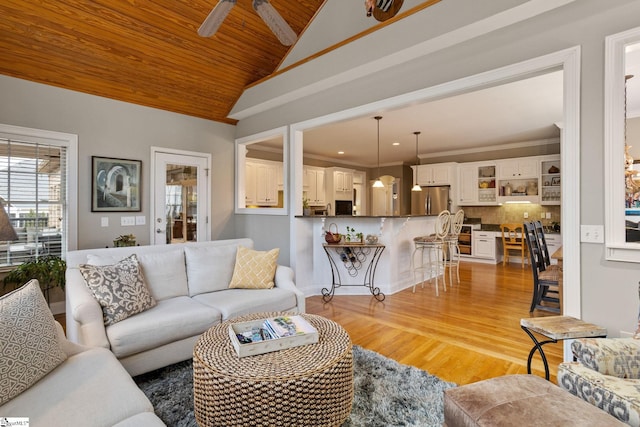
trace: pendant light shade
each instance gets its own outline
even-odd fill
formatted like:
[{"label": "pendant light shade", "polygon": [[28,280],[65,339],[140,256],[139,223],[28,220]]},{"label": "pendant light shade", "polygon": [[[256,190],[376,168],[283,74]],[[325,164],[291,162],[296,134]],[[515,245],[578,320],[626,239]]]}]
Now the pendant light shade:
[{"label": "pendant light shade", "polygon": [[414,169],[414,184],[411,190],[411,191],[415,192],[419,192],[423,190],[422,189],[420,185],[418,185],[417,180],[417,168],[419,164],[418,149],[418,137],[421,132],[420,131],[416,131],[415,130],[414,135],[416,135],[416,166]]},{"label": "pendant light shade", "polygon": [[382,118],[382,116],[375,116],[374,118],[376,119],[377,123],[377,148],[378,172],[378,176],[377,180],[373,183],[373,188],[384,188],[384,184],[382,182],[380,178],[380,121]]}]

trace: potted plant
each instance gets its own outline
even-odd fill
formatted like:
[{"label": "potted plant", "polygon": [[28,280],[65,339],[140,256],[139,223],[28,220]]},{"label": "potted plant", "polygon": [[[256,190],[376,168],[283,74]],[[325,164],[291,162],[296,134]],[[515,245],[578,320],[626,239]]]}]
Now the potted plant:
[{"label": "potted plant", "polygon": [[361,232],[356,232],[354,228],[352,227],[346,226],[347,231],[346,238],[347,242],[356,243],[363,243],[363,233]]},{"label": "potted plant", "polygon": [[304,216],[308,216],[312,213],[311,212],[309,205],[309,202],[307,198],[305,197],[304,197],[302,202],[303,206],[303,214]]},{"label": "potted plant", "polygon": [[120,247],[135,246],[136,244],[136,239],[135,235],[131,234],[127,235],[123,235],[119,236],[113,241],[114,245],[114,247]]},{"label": "potted plant", "polygon": [[6,275],[3,281],[3,287],[10,287],[14,289],[18,288],[32,279],[37,279],[48,301],[49,290],[56,287],[60,287],[64,291],[65,285],[66,262],[60,257],[53,255],[47,255],[22,263]]}]

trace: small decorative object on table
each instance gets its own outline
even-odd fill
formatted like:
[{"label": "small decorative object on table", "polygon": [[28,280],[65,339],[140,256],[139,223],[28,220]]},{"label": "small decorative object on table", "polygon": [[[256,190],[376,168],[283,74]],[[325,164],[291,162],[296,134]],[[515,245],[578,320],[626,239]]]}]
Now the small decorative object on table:
[{"label": "small decorative object on table", "polygon": [[122,247],[135,246],[136,244],[136,239],[135,235],[131,234],[127,234],[129,235],[121,235],[116,238],[113,242],[114,243],[114,247]]},{"label": "small decorative object on table", "polygon": [[354,243],[364,243],[363,240],[363,233],[361,232],[356,232],[354,228],[352,227],[347,226],[346,229],[347,229],[346,240],[347,242]]},{"label": "small decorative object on table", "polygon": [[[342,235],[338,233],[338,228],[336,224],[332,222],[329,226],[329,230],[325,232],[325,241],[329,244],[339,244],[342,238]],[[335,232],[332,231],[333,227],[335,228]]]}]

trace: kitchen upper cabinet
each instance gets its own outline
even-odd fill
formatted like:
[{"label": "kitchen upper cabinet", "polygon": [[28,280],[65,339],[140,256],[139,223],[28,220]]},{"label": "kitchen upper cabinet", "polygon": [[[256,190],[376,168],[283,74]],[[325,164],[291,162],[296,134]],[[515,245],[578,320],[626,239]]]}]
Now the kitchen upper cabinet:
[{"label": "kitchen upper cabinet", "polygon": [[518,179],[523,178],[534,178],[538,176],[538,160],[535,158],[517,158],[515,159],[503,160],[498,162],[499,176],[500,179],[505,179],[514,178]]},{"label": "kitchen upper cabinet", "polygon": [[334,190],[337,192],[345,192],[350,193],[353,189],[353,172],[341,171],[334,171]]},{"label": "kitchen upper cabinet", "polygon": [[271,206],[276,206],[278,203],[278,169],[283,167],[281,163],[268,161],[256,160],[247,160],[245,166],[245,178],[246,182],[245,195],[245,205]]},{"label": "kitchen upper cabinet", "polygon": [[553,156],[547,156],[541,159],[540,164],[540,186],[541,190],[540,197],[540,205],[561,205],[561,164],[560,155],[555,155]]},{"label": "kitchen upper cabinet", "polygon": [[326,205],[326,197],[325,174],[324,169],[320,168],[306,167],[305,165],[304,170],[303,190],[306,194],[306,198],[307,198],[310,206],[322,206]]},{"label": "kitchen upper cabinet", "polygon": [[353,177],[354,171],[347,169],[334,167],[325,169],[326,177],[326,184],[327,193],[326,197],[328,202],[332,202],[335,200],[353,200]]},{"label": "kitchen upper cabinet", "polygon": [[419,185],[424,186],[451,185],[453,176],[455,172],[456,163],[444,163],[440,164],[420,165],[416,165],[416,180]]},{"label": "kitchen upper cabinet", "polygon": [[479,163],[474,163],[463,164],[459,166],[459,191],[458,204],[463,206],[478,205],[493,205],[497,204],[496,171],[496,164],[483,162]]},{"label": "kitchen upper cabinet", "polygon": [[473,205],[477,203],[477,187],[476,178],[478,167],[473,164],[467,164],[459,166],[459,190],[458,205]]}]

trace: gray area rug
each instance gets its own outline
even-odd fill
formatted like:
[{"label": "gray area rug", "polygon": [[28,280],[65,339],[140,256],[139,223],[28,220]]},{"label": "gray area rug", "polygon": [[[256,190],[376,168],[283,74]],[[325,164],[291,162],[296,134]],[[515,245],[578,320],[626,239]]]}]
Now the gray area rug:
[{"label": "gray area rug", "polygon": [[[443,422],[443,391],[456,385],[444,381],[417,368],[400,364],[375,352],[354,345],[353,349],[354,363],[354,383],[355,393],[352,412],[342,427],[441,426]],[[194,416],[193,399],[192,361],[186,361],[133,378],[153,404],[156,414],[170,427],[197,427]]]}]

